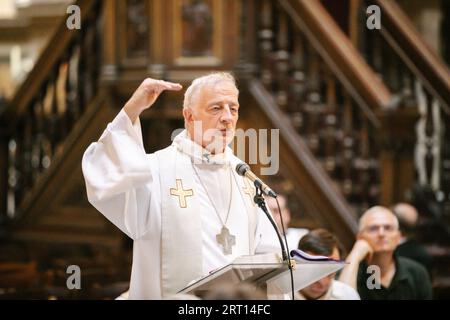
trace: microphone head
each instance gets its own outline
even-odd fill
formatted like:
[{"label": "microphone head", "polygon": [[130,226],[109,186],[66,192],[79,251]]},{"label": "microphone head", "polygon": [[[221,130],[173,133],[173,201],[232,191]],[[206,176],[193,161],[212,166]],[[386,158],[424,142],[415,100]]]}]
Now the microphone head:
[{"label": "microphone head", "polygon": [[239,163],[236,167],[236,171],[239,175],[244,176],[247,171],[250,170],[249,164],[248,166],[246,163],[242,162],[243,163]]}]

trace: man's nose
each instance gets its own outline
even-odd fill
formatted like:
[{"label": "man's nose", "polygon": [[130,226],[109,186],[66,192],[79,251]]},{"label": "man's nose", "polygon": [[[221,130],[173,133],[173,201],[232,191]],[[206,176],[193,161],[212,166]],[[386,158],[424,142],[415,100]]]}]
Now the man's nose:
[{"label": "man's nose", "polygon": [[230,107],[229,105],[225,105],[225,108],[224,106],[223,111],[221,117],[221,121],[223,122],[230,123],[232,120],[232,116],[231,112]]},{"label": "man's nose", "polygon": [[380,236],[384,236],[386,232],[386,231],[384,227],[385,226],[380,226],[378,229],[378,233]]}]

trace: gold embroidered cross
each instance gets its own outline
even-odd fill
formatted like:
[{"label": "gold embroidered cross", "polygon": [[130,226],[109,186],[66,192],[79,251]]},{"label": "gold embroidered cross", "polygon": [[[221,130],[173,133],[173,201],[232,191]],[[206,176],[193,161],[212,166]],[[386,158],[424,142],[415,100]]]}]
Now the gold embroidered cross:
[{"label": "gold embroidered cross", "polygon": [[185,190],[183,189],[182,180],[180,179],[176,179],[176,188],[170,188],[170,194],[178,197],[180,207],[183,208],[187,208],[186,197],[191,196],[193,196],[193,190],[191,189]]},{"label": "gold embroidered cross", "polygon": [[250,184],[248,179],[244,178],[245,187],[243,189],[244,193],[246,193],[250,198],[250,202],[254,205],[255,205],[254,200],[255,193],[255,189]]}]

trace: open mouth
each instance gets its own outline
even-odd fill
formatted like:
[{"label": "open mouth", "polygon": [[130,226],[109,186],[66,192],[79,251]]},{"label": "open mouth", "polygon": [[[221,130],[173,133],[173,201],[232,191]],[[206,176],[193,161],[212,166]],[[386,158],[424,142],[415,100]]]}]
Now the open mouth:
[{"label": "open mouth", "polygon": [[223,136],[227,136],[232,134],[232,130],[230,129],[221,129],[220,131],[222,135]]}]

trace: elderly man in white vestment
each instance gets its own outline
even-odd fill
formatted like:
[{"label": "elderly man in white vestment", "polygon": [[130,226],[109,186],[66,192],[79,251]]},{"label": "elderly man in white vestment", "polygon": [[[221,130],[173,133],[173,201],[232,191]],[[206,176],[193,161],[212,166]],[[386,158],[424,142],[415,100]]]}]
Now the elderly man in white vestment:
[{"label": "elderly man in white vestment", "polygon": [[153,299],[170,298],[189,283],[231,262],[238,256],[280,250],[276,235],[266,217],[253,202],[254,189],[249,182],[235,172],[236,165],[241,162],[228,146],[234,137],[239,110],[238,93],[234,78],[229,73],[214,73],[194,80],[185,93],[183,111],[186,130],[177,135],[169,147],[147,155],[143,146],[139,115],[154,104],[159,95],[166,90],[182,90],[182,85],[149,78],[143,81],[113,121],[108,126],[98,141],[90,145],[83,156],[82,165],[89,201],[114,224],[134,240],[132,269],[129,294],[129,299]]}]

